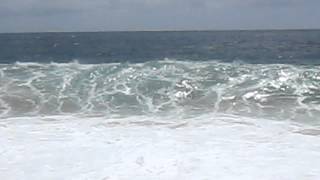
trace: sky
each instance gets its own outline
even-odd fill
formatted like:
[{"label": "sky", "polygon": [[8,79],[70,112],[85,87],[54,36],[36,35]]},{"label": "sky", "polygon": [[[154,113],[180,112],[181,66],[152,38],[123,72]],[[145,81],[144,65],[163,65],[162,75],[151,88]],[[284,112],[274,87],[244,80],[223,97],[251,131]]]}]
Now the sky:
[{"label": "sky", "polygon": [[0,7],[0,32],[26,32],[95,31],[120,31],[159,30],[221,30],[244,29],[316,29],[320,28],[320,0],[1,0]]}]

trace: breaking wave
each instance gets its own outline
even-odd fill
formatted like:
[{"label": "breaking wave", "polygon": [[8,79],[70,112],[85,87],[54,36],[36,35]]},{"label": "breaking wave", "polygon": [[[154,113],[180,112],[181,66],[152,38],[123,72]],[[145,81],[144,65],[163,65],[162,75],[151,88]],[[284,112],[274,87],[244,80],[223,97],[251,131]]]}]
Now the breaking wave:
[{"label": "breaking wave", "polygon": [[315,121],[320,119],[320,66],[307,65],[261,64],[225,63],[215,61],[203,62],[165,60],[161,61],[151,61],[144,63],[134,63],[87,64],[71,63],[61,64],[53,63],[49,64],[27,63],[4,64],[0,65],[0,117],[21,116],[54,115],[75,114],[93,116],[117,116],[140,115],[150,115],[165,116],[169,115],[192,116],[211,112],[277,119],[304,121]]}]

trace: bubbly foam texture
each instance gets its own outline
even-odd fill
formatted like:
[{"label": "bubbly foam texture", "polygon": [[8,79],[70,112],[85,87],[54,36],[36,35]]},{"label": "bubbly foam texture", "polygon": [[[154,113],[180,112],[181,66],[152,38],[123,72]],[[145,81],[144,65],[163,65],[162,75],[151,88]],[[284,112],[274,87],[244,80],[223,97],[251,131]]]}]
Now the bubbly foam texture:
[{"label": "bubbly foam texture", "polygon": [[21,116],[77,114],[95,116],[108,116],[151,115],[164,116],[170,115],[191,116],[212,112],[278,119],[289,119],[303,121],[309,121],[319,120],[320,114],[320,66],[303,66],[274,64],[264,65],[257,64],[223,63],[215,61],[205,62],[186,62],[166,60],[132,64],[127,63],[99,64],[94,65],[73,63],[61,64],[49,64],[27,63],[5,64],[0,65],[0,117]]},{"label": "bubbly foam texture", "polygon": [[17,117],[0,120],[0,142],[2,146],[0,150],[0,174],[3,179],[80,179],[99,179],[124,180],[139,179],[143,180],[158,179],[174,180],[181,179],[189,179],[193,180],[206,179],[242,180],[255,179],[265,180],[276,179],[320,179],[320,160],[319,127],[290,122],[270,121],[257,118],[247,118],[239,116],[220,116],[215,113],[207,113],[187,120],[178,118],[179,122],[174,119],[170,122],[164,122],[165,118],[148,116],[132,116],[120,119],[122,120],[102,117],[80,118],[71,116]]}]

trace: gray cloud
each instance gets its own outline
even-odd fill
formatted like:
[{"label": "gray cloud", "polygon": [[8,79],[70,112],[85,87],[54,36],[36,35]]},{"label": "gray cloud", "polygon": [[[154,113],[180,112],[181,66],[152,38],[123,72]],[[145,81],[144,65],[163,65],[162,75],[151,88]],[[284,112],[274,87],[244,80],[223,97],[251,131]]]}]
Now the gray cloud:
[{"label": "gray cloud", "polygon": [[320,5],[320,0],[215,0],[89,0],[2,0],[0,7],[0,32],[42,31],[88,31],[111,30],[139,30],[186,29],[253,29],[276,28],[320,28],[318,21],[320,14],[318,8]]},{"label": "gray cloud", "polygon": [[311,6],[320,5],[320,1],[316,0],[272,0],[268,1],[258,0],[252,0],[252,4],[262,7],[278,7],[282,8],[283,7],[287,8],[294,7],[306,7]]}]

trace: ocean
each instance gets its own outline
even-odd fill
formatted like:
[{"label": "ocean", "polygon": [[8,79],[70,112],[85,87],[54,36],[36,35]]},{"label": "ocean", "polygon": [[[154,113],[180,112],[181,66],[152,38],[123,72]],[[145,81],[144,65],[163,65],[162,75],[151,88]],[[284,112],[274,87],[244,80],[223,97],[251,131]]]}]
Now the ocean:
[{"label": "ocean", "polygon": [[257,179],[320,179],[320,75],[320,30],[279,30],[277,31],[205,31],[127,32],[40,33],[0,34],[0,145],[0,177],[4,179]]}]

